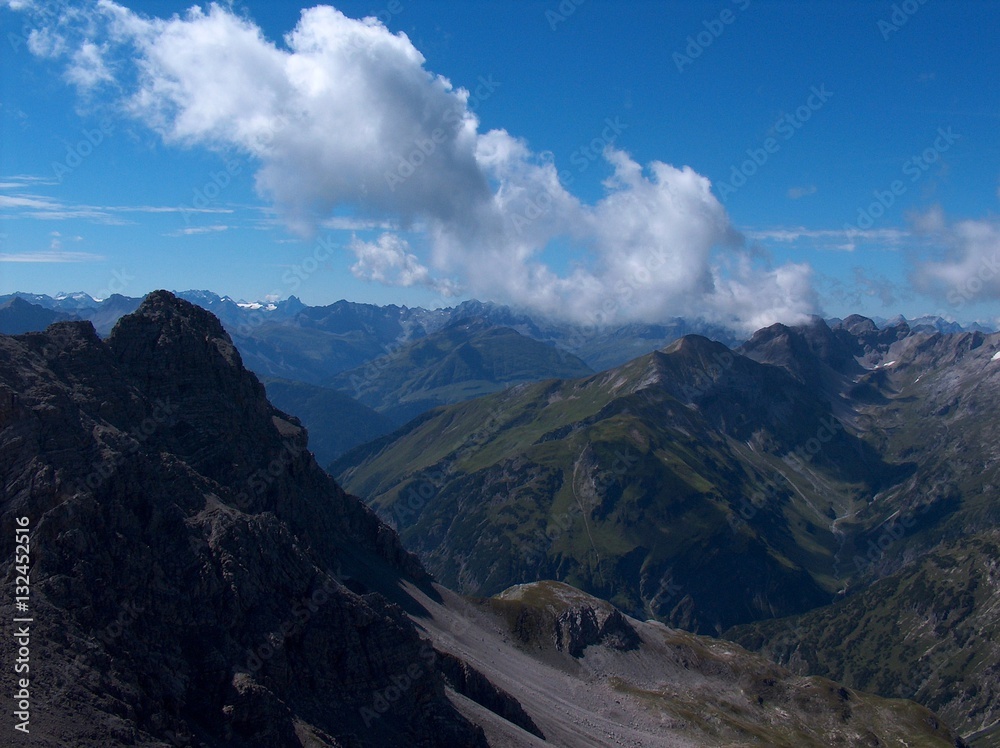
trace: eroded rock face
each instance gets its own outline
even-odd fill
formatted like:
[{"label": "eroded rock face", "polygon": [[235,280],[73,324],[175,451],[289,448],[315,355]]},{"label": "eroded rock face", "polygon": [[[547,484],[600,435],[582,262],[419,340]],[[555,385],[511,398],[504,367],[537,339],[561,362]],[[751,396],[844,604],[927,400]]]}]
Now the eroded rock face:
[{"label": "eroded rock face", "polygon": [[[0,480],[5,487],[0,512],[4,529],[25,516],[31,527],[31,744],[43,746],[477,746],[485,744],[481,731],[452,709],[437,670],[425,665],[425,645],[402,610],[378,594],[356,594],[405,577],[419,584],[428,578],[415,558],[403,550],[395,533],[321,471],[306,449],[306,434],[297,421],[270,406],[257,379],[245,369],[227,334],[211,315],[164,292],[152,293],[136,313],[121,320],[105,344],[88,323],[60,322],[42,333],[0,338]],[[2,558],[13,558],[13,532],[3,532]],[[393,678],[420,668],[406,689],[394,688]],[[0,640],[0,658],[13,661],[11,637]],[[0,688],[14,692],[10,668],[0,676]],[[4,564],[5,589],[13,589],[13,563]],[[14,618],[13,601],[5,596],[0,613]]]}]

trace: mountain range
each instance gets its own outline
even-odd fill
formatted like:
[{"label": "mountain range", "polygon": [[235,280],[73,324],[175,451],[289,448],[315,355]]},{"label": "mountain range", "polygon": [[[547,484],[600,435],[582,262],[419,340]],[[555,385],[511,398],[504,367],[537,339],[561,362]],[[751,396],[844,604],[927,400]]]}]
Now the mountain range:
[{"label": "mountain range", "polygon": [[[729,744],[962,746],[964,742],[940,717],[912,701],[880,698],[821,677],[799,675],[727,641],[695,635],[640,618],[565,583],[537,580],[491,596],[462,597],[436,582],[394,531],[318,467],[299,419],[274,407],[217,317],[167,292],[154,292],[101,339],[89,321],[58,321],[43,331],[0,337],[0,473],[5,488],[0,513],[5,588],[13,591],[18,574],[31,578],[24,609],[15,612],[13,595],[0,601],[4,618],[30,617],[30,645],[0,637],[0,657],[29,657],[23,721],[34,745],[267,747],[402,746],[681,746]],[[731,417],[719,411],[708,420],[720,429],[742,429],[750,415],[777,415],[773,408],[755,406]],[[678,344],[670,355],[696,356],[729,350],[698,339]],[[735,388],[765,374],[766,365],[734,360]],[[12,695],[21,687],[11,667],[1,670],[0,688]],[[484,399],[514,395],[550,385],[523,384]],[[27,527],[30,544],[15,539],[14,527]],[[793,403],[809,395],[803,387],[788,396]]]},{"label": "mountain range", "polygon": [[696,335],[588,378],[526,385],[428,413],[396,432],[350,451],[331,466],[348,490],[364,496],[441,581],[466,594],[495,595],[512,585],[548,579],[562,580],[619,606],[624,612],[693,631],[720,634],[762,651],[803,673],[822,674],[886,696],[915,698],[937,709],[982,745],[995,745],[1000,662],[994,623],[998,585],[994,535],[1000,522],[997,491],[1000,450],[992,437],[1000,412],[1000,335],[973,331],[942,333],[905,322],[882,328],[857,315],[830,324],[818,318],[796,328],[778,324],[759,331],[735,350]]},{"label": "mountain range", "polygon": [[[229,333],[248,367],[265,381],[296,383],[294,398],[286,403],[315,435],[312,444],[324,465],[350,448],[395,428],[433,407],[504,389],[515,384],[552,378],[572,378],[618,366],[690,334],[699,334],[732,347],[742,344],[746,337],[729,329],[700,320],[672,319],[659,324],[631,324],[594,328],[541,317],[496,304],[471,300],[450,308],[433,310],[343,302],[311,308],[296,298],[247,302],[205,291],[190,290],[176,295],[215,314]],[[107,337],[118,318],[137,309],[142,299],[114,294],[100,301],[83,292],[51,296],[26,292],[0,296],[0,333],[13,334],[41,329],[57,320],[91,320],[100,336]],[[985,330],[975,323],[964,328],[935,316],[912,321],[913,331]],[[357,426],[335,437],[326,435],[329,423],[342,420]],[[279,401],[292,384],[271,387]],[[327,394],[332,388],[367,407]]]}]

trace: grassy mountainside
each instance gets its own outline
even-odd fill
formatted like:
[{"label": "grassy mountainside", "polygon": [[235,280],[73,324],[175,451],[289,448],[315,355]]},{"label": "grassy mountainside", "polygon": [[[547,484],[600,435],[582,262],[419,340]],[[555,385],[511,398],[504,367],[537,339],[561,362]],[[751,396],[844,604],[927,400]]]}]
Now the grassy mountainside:
[{"label": "grassy mountainside", "polygon": [[[840,587],[834,521],[856,497],[874,495],[884,477],[895,471],[839,426],[825,398],[779,369],[735,355],[723,346],[694,335],[619,368],[586,379],[528,385],[430,413],[391,436],[350,453],[333,465],[350,491],[365,496],[444,582],[469,592],[493,594],[515,583],[547,578],[562,579],[615,602],[630,614],[655,618],[696,630],[718,631],[729,624],[810,608],[829,601]],[[824,452],[799,473],[802,460],[781,460],[818,433],[826,439]]]}]

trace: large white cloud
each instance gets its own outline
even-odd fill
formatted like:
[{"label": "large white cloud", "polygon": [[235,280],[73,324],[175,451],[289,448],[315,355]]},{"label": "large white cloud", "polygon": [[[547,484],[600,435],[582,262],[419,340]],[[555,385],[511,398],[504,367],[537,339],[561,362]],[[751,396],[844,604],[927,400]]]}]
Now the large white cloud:
[{"label": "large white cloud", "polygon": [[1000,300],[1000,222],[988,220],[966,220],[949,224],[940,208],[936,207],[914,219],[914,227],[918,231],[928,235],[941,250],[941,256],[918,263],[912,275],[912,281],[917,288],[945,299],[957,310],[979,302]]},{"label": "large white cloud", "polygon": [[[167,19],[145,18],[109,0],[101,1],[55,23],[42,23],[37,31],[39,53],[68,59],[67,78],[85,90],[103,86],[118,95],[124,108],[170,142],[190,146],[241,149],[259,161],[255,184],[295,231],[307,234],[346,205],[359,215],[390,219],[424,234],[416,247],[391,234],[351,244],[356,275],[380,282],[465,292],[591,323],[692,315],[749,329],[778,320],[796,321],[816,308],[808,266],[765,267],[749,253],[704,176],[655,161],[644,168],[613,146],[603,154],[611,169],[604,198],[586,205],[562,187],[555,165],[504,130],[481,132],[467,92],[425,68],[425,59],[404,33],[393,34],[376,19],[353,20],[327,5],[304,10],[296,27],[277,45],[251,21],[215,4]],[[573,260],[553,266],[552,251]]]}]

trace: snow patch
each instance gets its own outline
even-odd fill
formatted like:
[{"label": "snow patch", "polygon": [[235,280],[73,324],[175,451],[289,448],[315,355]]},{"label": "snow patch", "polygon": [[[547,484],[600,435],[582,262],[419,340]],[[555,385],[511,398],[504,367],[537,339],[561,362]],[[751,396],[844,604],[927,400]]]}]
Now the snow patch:
[{"label": "snow patch", "polygon": [[237,306],[244,309],[257,310],[263,309],[266,311],[273,311],[278,308],[275,304],[271,303],[264,304],[260,302],[236,302]]}]

